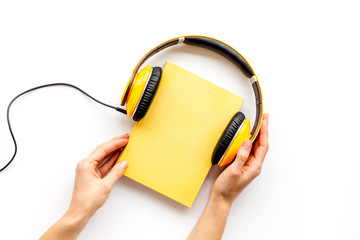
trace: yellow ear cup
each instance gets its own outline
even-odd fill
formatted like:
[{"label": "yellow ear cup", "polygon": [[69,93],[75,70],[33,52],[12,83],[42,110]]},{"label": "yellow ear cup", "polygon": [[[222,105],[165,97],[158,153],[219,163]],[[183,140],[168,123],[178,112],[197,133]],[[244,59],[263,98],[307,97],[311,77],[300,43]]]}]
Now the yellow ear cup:
[{"label": "yellow ear cup", "polygon": [[249,119],[245,119],[242,125],[232,141],[229,146],[219,164],[220,167],[224,166],[231,163],[234,159],[241,145],[245,140],[250,138],[252,136],[249,134],[250,130],[250,121]]},{"label": "yellow ear cup", "polygon": [[125,90],[123,92],[121,99],[121,103],[127,103],[125,102],[127,101],[129,97],[129,93],[127,96],[127,99],[124,99],[128,88],[131,80],[130,78],[129,81],[127,83]]},{"label": "yellow ear cup", "polygon": [[[148,67],[143,68],[140,72],[136,74],[135,78],[131,87],[130,90],[129,94],[126,100],[126,107],[127,115],[131,118],[139,102],[143,92],[146,86],[146,84],[150,76],[152,71],[152,67],[150,66],[146,66]],[[124,98],[124,93],[123,96]]]}]

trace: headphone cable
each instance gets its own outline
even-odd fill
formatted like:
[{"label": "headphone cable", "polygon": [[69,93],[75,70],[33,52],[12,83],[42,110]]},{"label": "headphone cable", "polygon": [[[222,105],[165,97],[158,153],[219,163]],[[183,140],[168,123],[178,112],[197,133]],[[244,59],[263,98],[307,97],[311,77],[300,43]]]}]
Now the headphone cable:
[{"label": "headphone cable", "polygon": [[126,110],[125,110],[121,108],[109,105],[98,100],[93,97],[78,87],[71,84],[65,83],[50,83],[52,84],[47,84],[35,87],[27,90],[19,94],[11,100],[7,108],[7,121],[9,130],[14,143],[14,147],[15,147],[13,156],[10,160],[5,166],[0,169],[0,172],[7,168],[11,163],[14,159],[17,153],[17,144],[11,127],[9,115],[11,106],[12,106],[13,102],[21,96],[32,91],[43,88],[47,87],[58,86],[65,86],[73,88],[79,91],[94,101],[106,107],[114,109],[119,112],[126,114]]}]

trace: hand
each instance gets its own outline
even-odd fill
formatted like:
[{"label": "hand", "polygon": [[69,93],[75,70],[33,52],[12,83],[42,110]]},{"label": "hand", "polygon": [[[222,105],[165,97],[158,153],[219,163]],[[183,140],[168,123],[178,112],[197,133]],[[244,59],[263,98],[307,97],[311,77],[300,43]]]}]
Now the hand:
[{"label": "hand", "polygon": [[260,174],[262,165],[267,152],[269,148],[268,141],[268,114],[264,114],[263,120],[259,135],[256,140],[253,147],[251,152],[252,145],[250,140],[245,140],[238,151],[235,161],[224,170],[219,176],[214,183],[212,187],[211,194],[211,198],[223,201],[227,203],[231,204],[234,200],[245,187],[254,179]]},{"label": "hand", "polygon": [[251,141],[248,140],[244,142],[238,151],[235,161],[226,168],[218,177],[214,183],[211,190],[210,198],[201,216],[189,236],[187,240],[198,239],[205,239],[209,240],[214,239],[221,239],[224,231],[231,205],[242,190],[256,177],[260,174],[261,169],[264,159],[269,147],[268,144],[268,114],[264,114],[263,121],[259,135],[256,140],[251,153]]},{"label": "hand", "polygon": [[121,148],[127,144],[129,135],[127,134],[114,138],[100,145],[86,158],[78,163],[76,173],[73,195],[70,206],[67,212],[49,229],[44,234],[40,239],[43,240],[52,239],[50,240],[58,239],[65,240],[76,239],[77,237],[86,225],[92,215],[104,204],[117,180],[121,177],[127,166],[127,162],[123,161],[116,164],[115,163],[121,151]]},{"label": "hand", "polygon": [[[125,134],[114,138],[98,146],[89,156],[78,163],[76,173],[73,195],[69,209],[70,210],[91,216],[104,204],[117,180],[121,177],[127,166],[127,161],[122,161],[115,165],[114,164],[118,158],[121,151],[120,149],[127,144],[129,135]],[[109,160],[102,165],[101,165],[107,158]]]}]

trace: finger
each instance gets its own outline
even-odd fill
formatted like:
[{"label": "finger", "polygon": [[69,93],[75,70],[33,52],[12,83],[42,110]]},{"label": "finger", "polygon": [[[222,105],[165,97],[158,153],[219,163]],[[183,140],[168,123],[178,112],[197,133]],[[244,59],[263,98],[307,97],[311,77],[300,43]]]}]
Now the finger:
[{"label": "finger", "polygon": [[253,148],[251,154],[252,155],[256,158],[257,161],[260,161],[261,166],[263,162],[269,147],[268,140],[268,122],[269,114],[267,113],[268,114],[264,114],[263,121],[261,127],[260,132],[255,142],[254,143]]},{"label": "finger", "polygon": [[89,155],[88,159],[91,161],[95,161],[99,164],[108,156],[112,154],[115,151],[126,145],[128,141],[128,135],[123,135],[114,138],[96,147],[94,151]]},{"label": "finger", "polygon": [[122,138],[127,138],[130,136],[128,135],[130,134],[127,133],[114,137],[114,139],[119,138],[119,139]]},{"label": "finger", "polygon": [[114,165],[119,156],[121,152],[120,150],[119,150],[115,152],[106,163],[103,164],[99,169],[100,172],[102,177],[104,177]]},{"label": "finger", "polygon": [[251,147],[252,147],[251,141],[247,139],[243,142],[238,151],[237,154],[236,158],[234,162],[238,167],[242,168],[245,163],[247,160],[251,151]]},{"label": "finger", "polygon": [[268,143],[268,126],[269,122],[268,121],[269,117],[269,113],[265,113],[263,117],[263,121],[260,131],[260,136],[259,141],[260,139],[260,145],[267,145]]},{"label": "finger", "polygon": [[113,187],[116,182],[123,174],[127,166],[127,161],[121,161],[116,164],[115,164],[107,175],[104,179],[110,184],[111,188]]},{"label": "finger", "polygon": [[254,153],[254,157],[262,163],[263,162],[269,147],[268,138],[268,122],[269,114],[267,113],[268,114],[264,114],[263,122],[261,127],[258,140],[255,145]]},{"label": "finger", "polygon": [[250,155],[250,156],[245,164],[243,168],[244,176],[249,181],[251,181],[261,173],[262,163],[262,162],[258,160],[252,155]]}]

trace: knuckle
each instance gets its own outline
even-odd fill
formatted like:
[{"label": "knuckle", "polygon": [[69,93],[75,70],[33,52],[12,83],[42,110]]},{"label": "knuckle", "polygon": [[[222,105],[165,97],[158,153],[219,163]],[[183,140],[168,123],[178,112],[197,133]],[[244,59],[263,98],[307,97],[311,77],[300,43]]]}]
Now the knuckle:
[{"label": "knuckle", "polygon": [[251,149],[245,149],[241,148],[239,152],[241,156],[245,157],[246,158],[249,156]]},{"label": "knuckle", "polygon": [[112,148],[113,149],[119,149],[121,146],[122,142],[120,141],[121,142],[117,142],[113,143]]},{"label": "knuckle", "polygon": [[97,151],[101,151],[104,147],[104,143],[100,144],[94,149]]},{"label": "knuckle", "polygon": [[112,184],[108,182],[103,185],[103,190],[106,192],[110,192],[112,189]]},{"label": "knuckle", "polygon": [[245,152],[241,150],[240,150],[237,155],[237,158],[238,156],[239,160],[244,161],[246,161],[249,155],[249,152]]},{"label": "knuckle", "polygon": [[84,168],[85,163],[84,162],[86,161],[82,160],[78,162],[77,165],[77,170],[80,170]]},{"label": "knuckle", "polygon": [[256,177],[260,175],[262,170],[262,168],[261,164],[257,164],[254,168],[254,176]]},{"label": "knuckle", "polygon": [[86,160],[86,159],[79,161],[77,164],[76,168],[76,172],[81,172],[85,171],[87,165]]},{"label": "knuckle", "polygon": [[231,179],[236,179],[240,178],[242,174],[240,169],[238,169],[230,171],[229,175]]},{"label": "knuckle", "polygon": [[102,156],[106,156],[108,154],[105,148],[102,148],[99,150]]},{"label": "knuckle", "polygon": [[269,148],[269,144],[267,143],[264,147],[266,152],[268,152]]},{"label": "knuckle", "polygon": [[111,190],[111,188],[110,183],[105,183],[103,186],[103,190],[107,191]]},{"label": "knuckle", "polygon": [[260,169],[262,168],[258,168],[256,172],[256,176],[259,176],[260,175],[262,170]]}]

